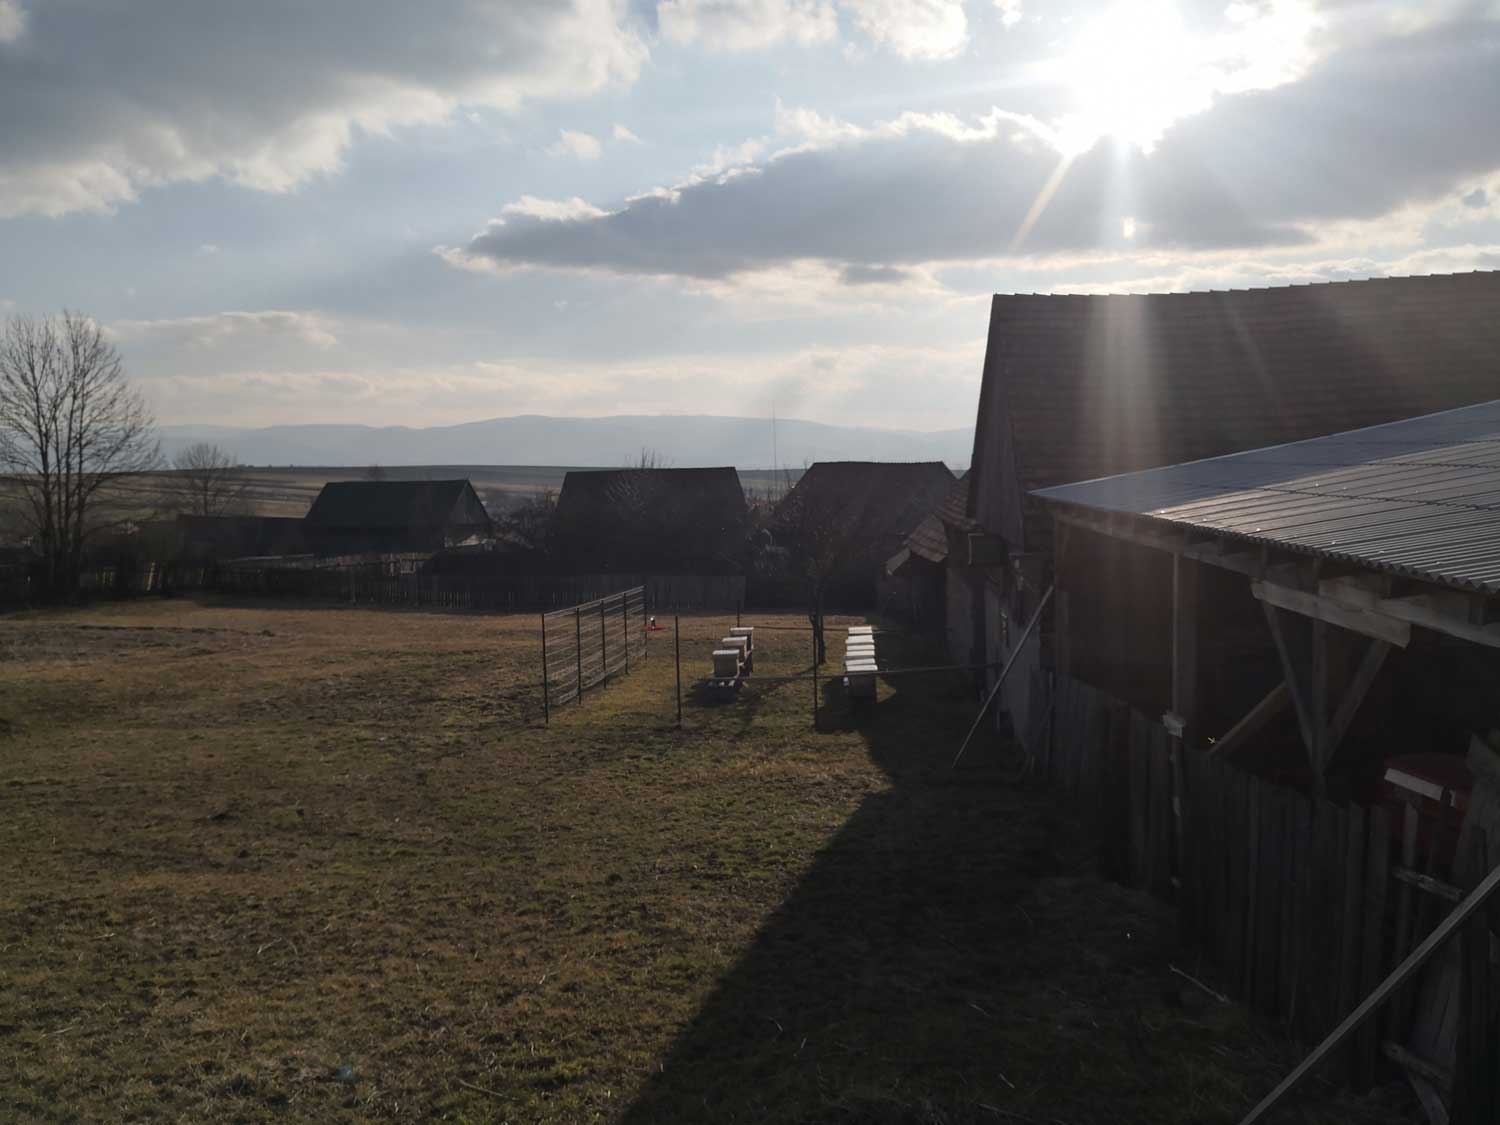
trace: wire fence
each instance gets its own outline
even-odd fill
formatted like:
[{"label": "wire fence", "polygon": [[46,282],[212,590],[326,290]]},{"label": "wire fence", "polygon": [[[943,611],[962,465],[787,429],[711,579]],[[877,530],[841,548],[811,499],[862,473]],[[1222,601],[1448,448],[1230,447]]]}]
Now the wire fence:
[{"label": "wire fence", "polygon": [[606,597],[542,615],[542,639],[544,678],[544,706],[549,717],[552,709],[581,698],[585,692],[606,682],[610,677],[628,673],[633,662],[638,665],[646,660],[646,599],[643,585]]}]

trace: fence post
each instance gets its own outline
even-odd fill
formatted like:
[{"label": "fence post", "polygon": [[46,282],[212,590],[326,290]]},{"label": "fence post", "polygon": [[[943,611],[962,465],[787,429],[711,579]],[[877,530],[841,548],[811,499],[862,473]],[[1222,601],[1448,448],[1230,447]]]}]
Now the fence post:
[{"label": "fence post", "polygon": [[741,618],[742,602],[740,599],[736,599],[736,626],[739,627],[742,623]]},{"label": "fence post", "polygon": [[680,615],[674,615],[674,647],[676,667],[676,694],[677,726],[681,728],[682,722],[681,669],[680,664]]},{"label": "fence post", "polygon": [[628,596],[622,596],[622,637],[624,644],[624,668],[627,675],[629,671],[629,661],[630,643],[628,613]]},{"label": "fence post", "polygon": [[818,641],[816,628],[813,629],[812,636],[812,727],[816,732],[818,721]]},{"label": "fence post", "polygon": [[581,609],[575,606],[575,650],[577,683],[576,681],[577,702],[581,706],[583,693],[582,670],[581,627]]},{"label": "fence post", "polygon": [[599,605],[601,641],[601,670],[602,678],[606,683],[609,673],[607,657],[607,643],[606,614],[604,602],[601,600]]},{"label": "fence post", "polygon": [[546,613],[540,614],[541,620],[542,652],[543,662],[543,687],[544,725],[550,725],[549,682],[549,672],[547,654],[546,619]]}]

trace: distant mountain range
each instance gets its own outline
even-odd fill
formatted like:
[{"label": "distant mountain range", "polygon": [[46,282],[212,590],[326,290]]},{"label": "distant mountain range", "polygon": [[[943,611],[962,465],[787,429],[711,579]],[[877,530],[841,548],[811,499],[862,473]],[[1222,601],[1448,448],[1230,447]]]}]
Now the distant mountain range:
[{"label": "distant mountain range", "polygon": [[[675,467],[731,465],[744,468],[774,468],[772,425],[766,418],[658,415],[566,418],[529,415],[426,428],[343,425],[283,425],[252,429],[221,426],[180,425],[162,427],[163,446],[168,457],[192,442],[205,441],[217,444],[247,465],[387,466],[445,464],[621,466],[637,462],[643,450],[653,451],[664,465]],[[927,432],[832,425],[784,418],[775,424],[775,458],[780,467],[797,468],[818,460],[944,461],[957,469],[968,466],[974,432],[969,428]]]}]

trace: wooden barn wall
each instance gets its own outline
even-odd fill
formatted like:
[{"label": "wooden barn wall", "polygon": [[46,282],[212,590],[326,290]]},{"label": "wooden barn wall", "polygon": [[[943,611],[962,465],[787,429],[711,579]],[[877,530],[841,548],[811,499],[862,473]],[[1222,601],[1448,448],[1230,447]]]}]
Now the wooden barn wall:
[{"label": "wooden barn wall", "polygon": [[[1172,742],[1160,722],[1087,683],[1038,670],[1032,677],[1034,759],[1042,776],[1072,801],[1097,838],[1102,872],[1178,907],[1185,940],[1205,950],[1219,970],[1212,977],[1231,996],[1264,1015],[1305,1046],[1315,1043],[1339,1023],[1452,909],[1453,901],[1415,890],[1411,878],[1397,879],[1397,866],[1417,864],[1416,840],[1423,840],[1422,877],[1472,886],[1493,863],[1500,841],[1490,845],[1481,830],[1460,829],[1454,817],[1407,814],[1404,808],[1316,802],[1298,791],[1275,786],[1196,751],[1183,752],[1180,789],[1174,778]],[[1459,1091],[1454,1122],[1492,1121],[1497,1040],[1492,1014],[1500,997],[1486,972],[1460,978],[1461,943],[1456,942],[1427,978],[1419,978],[1357,1033],[1336,1064],[1356,1090],[1371,1086],[1392,1048],[1406,1043],[1417,1016],[1417,995],[1447,972],[1459,1007],[1481,1038],[1460,1039],[1450,1083]],[[1489,950],[1489,921],[1482,913],[1462,941]],[[1467,857],[1451,869],[1440,855]]]},{"label": "wooden barn wall", "polygon": [[1068,674],[1157,715],[1169,708],[1171,696],[1172,560],[1170,554],[1073,526],[1067,527],[1062,554],[1054,560],[1058,594],[1066,596]]}]

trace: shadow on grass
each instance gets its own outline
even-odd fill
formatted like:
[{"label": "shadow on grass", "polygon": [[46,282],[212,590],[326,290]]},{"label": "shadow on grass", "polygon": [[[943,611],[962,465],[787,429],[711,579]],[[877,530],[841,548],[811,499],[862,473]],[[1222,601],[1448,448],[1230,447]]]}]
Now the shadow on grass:
[{"label": "shadow on grass", "polygon": [[625,1116],[625,1121],[954,1120],[995,1118],[976,1108],[996,1087],[990,1036],[975,1033],[994,1018],[996,985],[1011,975],[1008,935],[1023,935],[1029,927],[1020,904],[1040,878],[1060,870],[1055,844],[1066,833],[1062,822],[999,781],[993,744],[956,772],[947,766],[973,712],[966,693],[950,679],[913,677],[875,705],[851,707],[836,679],[824,686],[821,729],[858,729],[893,787],[867,798],[816,858],[815,864],[716,990]]}]

